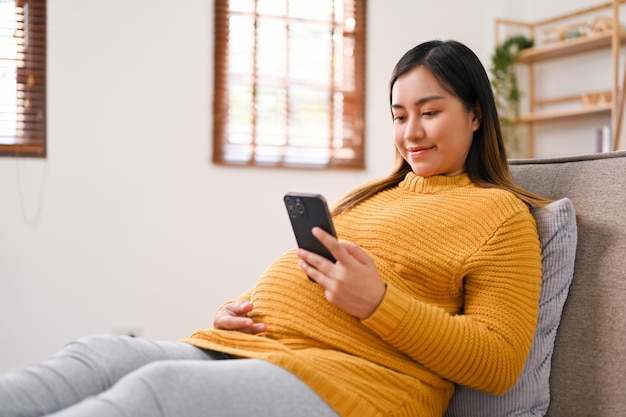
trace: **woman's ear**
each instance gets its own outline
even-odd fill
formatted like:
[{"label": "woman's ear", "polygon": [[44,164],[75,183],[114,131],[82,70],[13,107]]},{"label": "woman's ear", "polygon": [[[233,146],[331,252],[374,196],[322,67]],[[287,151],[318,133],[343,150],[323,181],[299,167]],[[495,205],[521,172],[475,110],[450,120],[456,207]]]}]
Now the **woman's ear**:
[{"label": "woman's ear", "polygon": [[473,111],[473,115],[472,122],[473,131],[476,131],[481,126],[482,116],[481,108],[479,103],[478,100],[475,104]]}]

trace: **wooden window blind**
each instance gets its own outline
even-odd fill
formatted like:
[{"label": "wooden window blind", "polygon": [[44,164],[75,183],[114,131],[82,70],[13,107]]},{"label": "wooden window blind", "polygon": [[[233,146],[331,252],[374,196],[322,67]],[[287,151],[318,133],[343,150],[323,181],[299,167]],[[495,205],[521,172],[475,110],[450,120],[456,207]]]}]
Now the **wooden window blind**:
[{"label": "wooden window blind", "polygon": [[280,167],[329,168],[364,168],[365,40],[365,0],[215,0],[215,23],[213,129],[213,161],[218,164]]},{"label": "wooden window blind", "polygon": [[0,156],[23,156],[46,157],[46,0],[0,0]]}]

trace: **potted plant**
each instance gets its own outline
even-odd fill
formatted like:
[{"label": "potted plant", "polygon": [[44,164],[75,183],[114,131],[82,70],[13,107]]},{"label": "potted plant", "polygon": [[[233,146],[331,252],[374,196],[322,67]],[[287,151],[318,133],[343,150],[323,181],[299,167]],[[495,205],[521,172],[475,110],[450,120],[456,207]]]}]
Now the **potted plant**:
[{"label": "potted plant", "polygon": [[519,52],[523,49],[533,46],[533,40],[523,35],[518,35],[507,38],[502,44],[497,46],[491,57],[491,62],[492,84],[503,131],[504,140],[510,153],[515,155],[519,150],[519,141],[513,121],[519,117],[519,104],[521,94],[518,85],[515,66]]}]

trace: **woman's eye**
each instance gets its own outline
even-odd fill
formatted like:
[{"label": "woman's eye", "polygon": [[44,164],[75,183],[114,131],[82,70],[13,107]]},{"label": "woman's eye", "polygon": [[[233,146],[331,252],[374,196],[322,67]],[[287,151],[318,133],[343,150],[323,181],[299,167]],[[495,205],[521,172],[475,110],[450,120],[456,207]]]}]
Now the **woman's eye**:
[{"label": "woman's eye", "polygon": [[395,121],[400,121],[405,119],[405,116],[394,116],[393,119]]},{"label": "woman's eye", "polygon": [[423,116],[433,116],[438,112],[436,111],[427,111],[422,113]]}]

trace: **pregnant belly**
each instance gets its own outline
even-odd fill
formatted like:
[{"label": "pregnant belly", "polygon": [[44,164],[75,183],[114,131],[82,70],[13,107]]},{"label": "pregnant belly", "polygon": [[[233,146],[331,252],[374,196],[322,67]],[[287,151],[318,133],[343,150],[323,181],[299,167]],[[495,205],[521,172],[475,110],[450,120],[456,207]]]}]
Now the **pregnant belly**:
[{"label": "pregnant belly", "polygon": [[293,347],[300,345],[308,347],[337,347],[337,344],[346,344],[346,335],[361,338],[370,332],[357,319],[332,306],[325,298],[323,287],[309,280],[305,273],[298,266],[298,259],[294,251],[290,251],[275,261],[263,274],[253,290],[251,300],[255,308],[250,315],[255,321],[267,324],[267,337],[280,340]]}]

